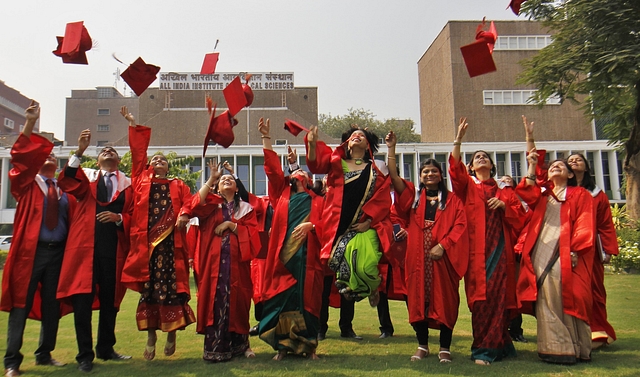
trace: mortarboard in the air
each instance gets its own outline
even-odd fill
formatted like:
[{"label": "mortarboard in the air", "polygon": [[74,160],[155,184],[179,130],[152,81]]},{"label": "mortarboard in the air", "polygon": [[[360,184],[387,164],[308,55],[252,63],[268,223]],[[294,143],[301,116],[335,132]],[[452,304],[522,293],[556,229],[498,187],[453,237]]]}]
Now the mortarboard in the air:
[{"label": "mortarboard in the air", "polygon": [[53,53],[63,59],[63,63],[80,64],[88,64],[85,52],[91,49],[93,44],[90,36],[82,21],[70,23],[66,25],[64,37],[57,37],[58,44],[57,48]]},{"label": "mortarboard in the air", "polygon": [[298,136],[299,133],[303,131],[309,132],[309,130],[303,126],[296,122],[290,119],[286,119],[284,125],[284,129],[286,130],[295,136]]},{"label": "mortarboard in the air", "polygon": [[229,112],[232,117],[242,110],[248,103],[243,87],[240,80],[238,75],[227,87],[223,89],[223,94],[226,101]]},{"label": "mortarboard in the air", "polygon": [[157,74],[160,70],[160,67],[145,63],[141,57],[140,57],[135,61],[120,75],[124,80],[139,97],[157,78]]},{"label": "mortarboard in the air", "polygon": [[252,76],[252,74],[245,74],[245,77],[246,83],[242,85],[243,90],[245,94],[245,97],[247,101],[247,107],[251,105],[253,101],[254,97],[254,95],[250,85],[249,86],[249,81]]},{"label": "mortarboard in the air", "polygon": [[509,6],[515,15],[519,15],[521,4],[525,2],[527,0],[511,0]]},{"label": "mortarboard in the air", "polygon": [[231,116],[230,111],[226,110],[216,117],[214,108],[210,118],[210,120],[204,142],[203,153],[203,158],[204,158],[210,141],[213,141],[225,148],[228,148],[233,142],[235,137],[232,128],[238,124],[237,120]]},{"label": "mortarboard in the air", "polygon": [[209,53],[205,55],[200,74],[214,74],[219,57],[219,53],[217,52],[212,52],[214,53]]},{"label": "mortarboard in the air", "polygon": [[470,77],[473,77],[496,71],[497,69],[493,60],[492,54],[494,45],[497,38],[497,32],[494,24],[492,21],[489,32],[481,30],[485,23],[484,18],[483,21],[478,27],[476,31],[476,42],[461,47],[461,52]]}]

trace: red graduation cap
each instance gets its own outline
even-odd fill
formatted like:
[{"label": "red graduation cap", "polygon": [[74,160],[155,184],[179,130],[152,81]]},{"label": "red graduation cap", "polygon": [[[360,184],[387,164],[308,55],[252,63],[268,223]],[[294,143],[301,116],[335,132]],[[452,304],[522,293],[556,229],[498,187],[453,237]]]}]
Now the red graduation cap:
[{"label": "red graduation cap", "polygon": [[252,76],[252,74],[246,74],[245,76],[246,84],[243,84],[242,86],[245,97],[247,101],[247,105],[245,106],[251,106],[252,102],[253,102],[254,96],[253,92],[249,84],[249,81]]},{"label": "red graduation cap", "polygon": [[284,129],[286,130],[295,136],[298,136],[299,133],[303,131],[309,132],[309,130],[295,121],[288,119],[286,119],[284,125]]},{"label": "red graduation cap", "polygon": [[527,0],[511,0],[509,6],[515,15],[519,15],[521,4],[525,2]]},{"label": "red graduation cap", "polygon": [[232,128],[238,124],[237,120],[231,115],[229,110],[226,110],[216,117],[214,108],[210,118],[210,120],[204,142],[203,154],[203,158],[205,157],[208,146],[211,140],[227,149],[233,142],[235,137]]},{"label": "red graduation cap", "polygon": [[160,70],[160,67],[145,63],[140,56],[136,61],[127,68],[121,75],[123,79],[139,97],[157,78],[157,74]]},{"label": "red graduation cap", "polygon": [[232,117],[234,116],[246,106],[249,105],[239,77],[237,77],[223,90],[223,94],[228,106],[229,112]]},{"label": "red graduation cap", "polygon": [[200,74],[211,74],[215,73],[216,66],[219,59],[219,53],[217,52],[212,52],[214,53],[209,53],[205,55]]},{"label": "red graduation cap", "polygon": [[485,23],[484,18],[483,21],[478,27],[476,31],[476,42],[461,47],[461,52],[470,77],[474,77],[498,70],[497,69],[492,57],[492,53],[495,42],[497,38],[497,32],[494,24],[492,21],[489,31],[483,31],[482,29]]},{"label": "red graduation cap", "polygon": [[54,55],[62,57],[63,63],[80,64],[88,64],[85,52],[91,49],[93,44],[90,36],[82,21],[77,21],[79,22],[67,23],[64,37],[57,37],[58,44],[57,49],[53,51]]}]

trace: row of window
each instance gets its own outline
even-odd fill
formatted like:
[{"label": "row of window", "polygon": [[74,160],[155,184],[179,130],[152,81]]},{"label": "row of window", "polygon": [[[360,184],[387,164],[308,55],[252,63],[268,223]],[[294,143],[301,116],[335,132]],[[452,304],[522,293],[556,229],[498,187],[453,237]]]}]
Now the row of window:
[{"label": "row of window", "polygon": [[550,35],[533,35],[529,36],[498,36],[493,50],[539,50],[547,46],[552,43],[552,39]]},{"label": "row of window", "polygon": [[[532,105],[536,104],[532,100],[533,95],[536,93],[536,90],[483,90],[483,105]],[[547,99],[546,104],[551,105],[560,105],[561,103],[559,97],[554,96]]]}]

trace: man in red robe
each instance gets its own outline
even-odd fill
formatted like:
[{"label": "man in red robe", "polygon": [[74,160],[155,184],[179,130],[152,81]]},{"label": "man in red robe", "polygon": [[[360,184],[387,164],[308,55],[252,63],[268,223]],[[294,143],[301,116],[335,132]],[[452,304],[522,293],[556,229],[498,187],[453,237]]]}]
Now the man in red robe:
[{"label": "man in red robe", "polygon": [[[79,147],[60,176],[60,187],[77,198],[78,210],[69,231],[69,240],[62,266],[61,278],[58,288],[58,299],[69,299],[73,305],[75,326],[79,352],[76,357],[81,371],[90,372],[93,367],[93,360],[95,356],[104,360],[130,360],[130,356],[121,355],[114,351],[116,316],[126,288],[120,283],[122,270],[129,248],[129,236],[128,232],[132,207],[131,180],[118,170],[120,158],[113,147],[104,147],[98,155],[98,165],[101,170],[80,169],[80,159],[90,143],[90,130],[83,130],[78,140]],[[98,299],[100,311],[98,329],[98,336],[95,355],[93,349],[91,318],[92,306],[96,295]]]},{"label": "man in red robe", "polygon": [[61,366],[66,365],[51,358],[51,353],[55,347],[60,315],[60,305],[56,298],[56,293],[68,230],[69,209],[76,202],[56,188],[55,174],[57,167],[56,157],[51,152],[54,145],[42,136],[31,134],[39,115],[39,107],[32,102],[25,112],[26,122],[22,133],[16,141],[11,151],[13,169],[9,173],[12,194],[18,203],[16,210],[12,243],[4,269],[0,310],[9,311],[6,354],[4,358],[5,376],[20,376],[19,368],[24,356],[20,352],[27,317],[41,320],[41,329],[38,349],[35,351],[36,365],[46,365]]}]

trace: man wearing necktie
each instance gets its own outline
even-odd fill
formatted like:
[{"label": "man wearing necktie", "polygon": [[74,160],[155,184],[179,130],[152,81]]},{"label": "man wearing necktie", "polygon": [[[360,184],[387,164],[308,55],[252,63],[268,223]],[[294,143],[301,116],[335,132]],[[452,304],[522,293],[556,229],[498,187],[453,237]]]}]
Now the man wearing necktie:
[{"label": "man wearing necktie", "polygon": [[4,358],[5,376],[11,377],[21,375],[19,368],[24,357],[20,352],[27,317],[41,320],[41,329],[39,345],[35,353],[37,365],[65,366],[50,356],[55,347],[60,315],[60,304],[56,299],[56,293],[69,225],[69,215],[70,197],[57,189],[55,175],[58,161],[52,152],[53,144],[43,137],[31,133],[39,116],[39,108],[33,101],[26,111],[26,123],[22,133],[16,141],[11,151],[13,166],[9,174],[12,194],[18,202],[16,210],[12,243],[3,274],[2,287],[1,309],[9,312],[6,353]]},{"label": "man wearing necktie", "polygon": [[[126,360],[132,357],[119,354],[113,348],[116,342],[115,331],[116,316],[125,291],[124,287],[120,282],[122,270],[129,248],[129,238],[128,225],[132,209],[131,180],[118,170],[119,156],[113,147],[105,147],[98,153],[98,162],[99,170],[87,169],[80,169],[80,160],[90,142],[90,130],[83,130],[79,137],[77,150],[60,176],[60,188],[74,195],[78,201],[78,226],[72,226],[69,231],[69,253],[63,262],[62,272],[76,271],[75,275],[67,280],[61,279],[58,291],[58,298],[68,298],[72,302],[74,311],[74,321],[79,351],[76,357],[80,371],[88,372],[92,370],[94,357],[106,360]],[[97,343],[93,352],[92,325],[92,304],[97,294],[99,303],[99,317]]]}]

